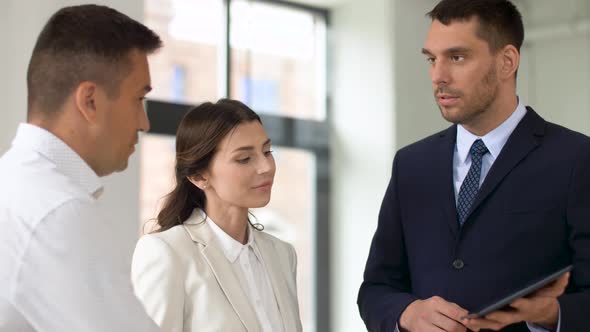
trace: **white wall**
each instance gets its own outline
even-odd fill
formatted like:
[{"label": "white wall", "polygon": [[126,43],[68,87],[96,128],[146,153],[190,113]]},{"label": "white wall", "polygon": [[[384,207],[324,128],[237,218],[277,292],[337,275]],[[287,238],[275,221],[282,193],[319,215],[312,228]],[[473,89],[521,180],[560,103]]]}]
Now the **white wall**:
[{"label": "white wall", "polygon": [[550,1],[519,1],[525,22],[525,46],[522,53],[521,68],[518,91],[527,104],[531,105],[537,112],[547,120],[590,135],[590,2],[583,0],[562,0],[559,7]]},{"label": "white wall", "polygon": [[[40,1],[32,0],[4,0],[0,5],[0,38],[5,45],[0,53],[0,72],[4,74],[0,82],[0,88],[3,105],[0,118],[0,155],[8,148],[17,128],[18,123],[26,120],[26,70],[31,53],[38,34],[47,20],[55,11],[64,6],[86,3],[85,1],[47,0]],[[121,231],[125,233],[129,239],[129,245],[126,251],[121,253],[131,259],[131,253],[136,241],[138,232],[139,208],[138,204],[139,168],[137,156],[132,156],[127,172],[104,178],[105,192],[101,200],[110,218],[120,220],[122,227]],[[94,2],[112,7],[136,19],[141,20],[143,16],[143,0],[128,0],[124,1],[110,0],[100,0]]]},{"label": "white wall", "polygon": [[36,35],[42,26],[42,22],[47,19],[46,3],[39,3],[38,10],[30,11],[30,3],[13,0],[4,2],[0,11],[0,37],[5,46],[0,54],[0,70],[3,74],[0,84],[0,89],[3,103],[2,108],[2,115],[0,123],[0,152],[4,151],[9,147],[18,123],[26,119],[26,68]]},{"label": "white wall", "polygon": [[368,1],[348,1],[332,9],[332,27],[331,58],[333,98],[331,118],[332,136],[332,212],[332,306],[332,331],[361,331],[365,328],[358,314],[356,299],[372,237],[376,227],[379,207],[390,176],[392,160],[396,149],[444,126],[434,102],[428,81],[428,68],[420,51],[430,21],[423,16],[432,6],[432,0],[372,0]]},{"label": "white wall", "polygon": [[400,148],[448,127],[449,125],[442,117],[434,99],[429,76],[429,65],[421,52],[431,20],[425,16],[436,4],[438,0],[416,0],[410,1],[396,0],[395,5],[395,37],[394,41],[395,57],[395,81],[394,79],[396,98],[395,111],[396,124],[395,129],[396,149]]},{"label": "white wall", "polygon": [[332,253],[332,331],[362,331],[364,327],[359,317],[356,305],[356,298],[372,235],[374,231],[381,198],[384,192],[390,172],[390,164],[394,150],[394,127],[393,52],[393,14],[390,0],[368,0],[364,1],[351,1],[335,9],[332,14],[333,35],[331,40],[333,101],[331,117],[332,189],[331,233]]}]

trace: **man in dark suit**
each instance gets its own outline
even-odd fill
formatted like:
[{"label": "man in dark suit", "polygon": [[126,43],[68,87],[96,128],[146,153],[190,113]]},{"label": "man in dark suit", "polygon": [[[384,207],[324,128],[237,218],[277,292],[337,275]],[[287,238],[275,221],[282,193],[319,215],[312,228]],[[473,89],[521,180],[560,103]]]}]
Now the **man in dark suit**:
[{"label": "man in dark suit", "polygon": [[[590,331],[590,170],[590,138],[544,120],[530,107],[526,107],[516,94],[516,78],[524,32],[521,15],[513,4],[504,0],[442,0],[429,14],[432,20],[423,50],[429,64],[434,95],[443,117],[455,125],[445,130],[399,150],[393,162],[392,176],[384,198],[358,298],[360,313],[369,331],[459,331],[474,330],[531,331]],[[568,264],[573,264],[575,270],[538,291],[482,318],[464,319],[466,314],[535,279]]]}]

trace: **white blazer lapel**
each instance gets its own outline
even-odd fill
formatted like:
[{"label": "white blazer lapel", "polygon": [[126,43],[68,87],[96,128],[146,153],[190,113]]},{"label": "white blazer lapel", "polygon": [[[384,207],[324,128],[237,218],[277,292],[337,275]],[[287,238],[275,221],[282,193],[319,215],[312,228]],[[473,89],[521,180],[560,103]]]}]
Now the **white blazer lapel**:
[{"label": "white blazer lapel", "polygon": [[298,320],[293,314],[293,305],[298,305],[292,303],[289,300],[289,296],[286,291],[288,287],[285,283],[280,266],[280,259],[276,254],[276,250],[269,241],[265,240],[262,236],[256,236],[256,243],[260,250],[260,253],[263,258],[266,270],[269,276],[277,302],[286,332],[297,331],[297,329],[292,328],[299,325]]},{"label": "white blazer lapel", "polygon": [[235,275],[229,262],[225,256],[217,241],[214,241],[213,233],[207,224],[198,222],[203,219],[198,219],[196,223],[190,221],[196,213],[187,220],[184,226],[193,241],[203,245],[201,251],[224,293],[242,322],[248,331],[256,332],[261,330],[256,314],[251,305],[246,294],[241,287],[239,281]]},{"label": "white blazer lapel", "polygon": [[220,286],[234,309],[242,321],[248,331],[261,331],[256,314],[251,305],[246,294],[241,287],[239,281],[235,276],[229,263],[219,247],[213,243],[205,247],[202,251]]}]

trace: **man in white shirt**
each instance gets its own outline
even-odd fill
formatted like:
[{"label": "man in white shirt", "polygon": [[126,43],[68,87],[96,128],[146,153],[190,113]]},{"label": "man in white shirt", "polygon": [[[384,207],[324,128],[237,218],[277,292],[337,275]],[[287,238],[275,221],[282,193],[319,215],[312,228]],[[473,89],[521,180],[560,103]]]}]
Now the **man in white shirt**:
[{"label": "man in white shirt", "polygon": [[27,73],[28,105],[27,123],[20,125],[11,147],[0,159],[0,282],[0,331],[110,331],[158,331],[134,295],[130,281],[128,264],[120,253],[124,245],[118,229],[119,220],[110,220],[98,210],[96,202],[103,190],[99,177],[124,170],[137,142],[138,132],[149,130],[149,122],[144,111],[143,100],[151,88],[147,56],[162,46],[160,38],[145,26],[110,8],[93,5],[65,7],[51,17],[39,36],[32,54]]}]

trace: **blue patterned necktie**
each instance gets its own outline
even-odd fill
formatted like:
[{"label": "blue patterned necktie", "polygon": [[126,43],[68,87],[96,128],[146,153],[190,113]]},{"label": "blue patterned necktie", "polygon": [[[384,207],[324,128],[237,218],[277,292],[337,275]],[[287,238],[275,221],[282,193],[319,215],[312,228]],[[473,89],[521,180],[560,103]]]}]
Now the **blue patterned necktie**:
[{"label": "blue patterned necktie", "polygon": [[457,203],[457,209],[459,226],[463,225],[477,194],[479,187],[481,173],[482,161],[483,156],[489,151],[481,139],[477,139],[471,147],[469,152],[471,156],[471,166],[460,188]]}]

